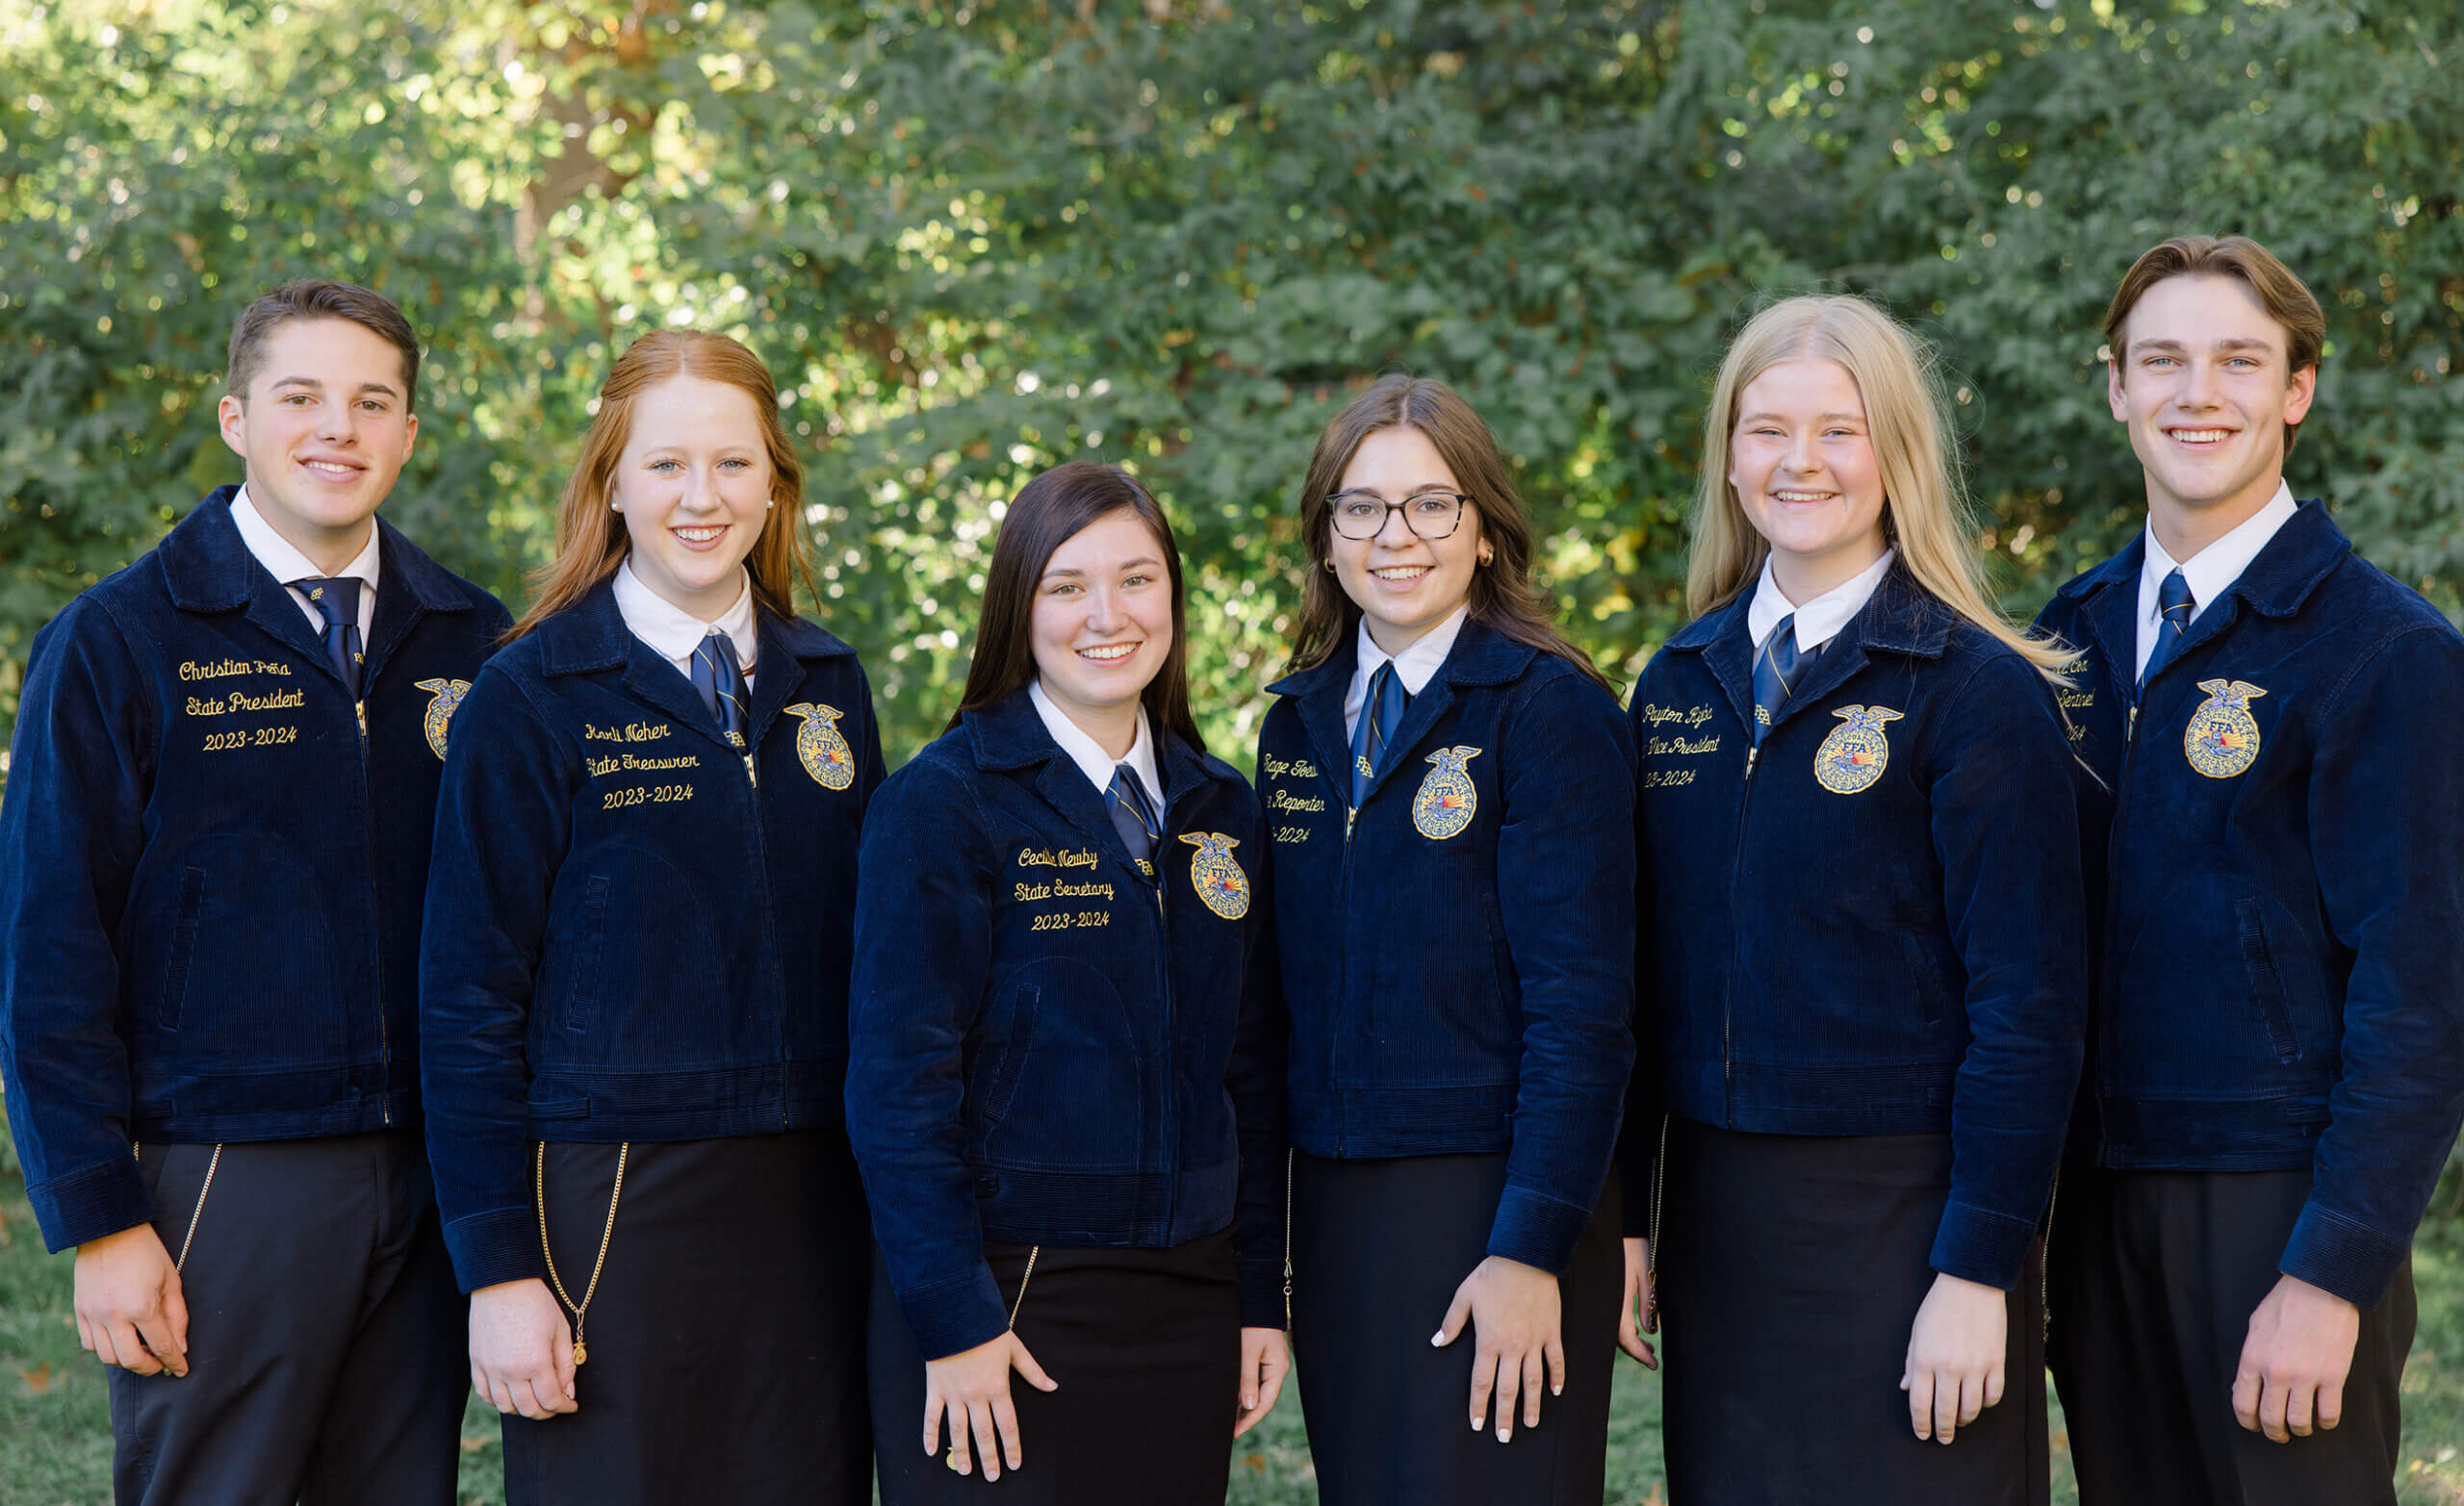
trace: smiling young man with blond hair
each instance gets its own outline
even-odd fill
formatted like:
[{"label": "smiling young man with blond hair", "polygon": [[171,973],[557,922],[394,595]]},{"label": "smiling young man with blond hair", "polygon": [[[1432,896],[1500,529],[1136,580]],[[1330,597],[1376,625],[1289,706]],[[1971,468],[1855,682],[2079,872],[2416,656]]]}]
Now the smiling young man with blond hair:
[{"label": "smiling young man with blond hair", "polygon": [[116,1498],[124,1502],[295,1501],[450,1505],[465,1381],[461,1303],[437,1224],[418,1123],[416,961],[433,815],[451,708],[509,621],[495,599],[435,564],[374,516],[412,449],[419,344],[400,311],[379,294],[342,283],[286,284],[250,304],[233,330],[219,432],[244,463],[244,484],[213,492],[152,550],[78,597],[36,636],[21,696],[6,803],[0,803],[0,1073],[29,1194],[49,1249],[76,1249],[74,1308],[81,1340],[111,1369]]},{"label": "smiling young man with blond hair", "polygon": [[2052,1365],[2065,1405],[2083,1506],[2144,1502],[2393,1503],[2400,1375],[2416,1324],[2409,1244],[2464,1114],[2464,763],[2451,744],[2464,718],[2464,638],[2422,598],[2358,557],[2321,501],[2296,503],[2281,472],[2317,393],[2325,319],[2310,290],[2259,243],[2194,235],[2156,245],[2131,267],[2106,315],[2110,406],[2143,467],[2148,525],[2121,554],[2064,586],[2039,623],[2078,649],[2071,697],[2092,906],[2102,915],[2090,1055],[2049,1251]]}]

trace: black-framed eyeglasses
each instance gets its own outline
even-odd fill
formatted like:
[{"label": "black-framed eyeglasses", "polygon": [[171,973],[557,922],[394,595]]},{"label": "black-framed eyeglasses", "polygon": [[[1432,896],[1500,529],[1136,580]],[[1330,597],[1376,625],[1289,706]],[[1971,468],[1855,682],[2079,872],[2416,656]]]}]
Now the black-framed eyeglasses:
[{"label": "black-framed eyeglasses", "polygon": [[1339,536],[1358,543],[1377,537],[1391,513],[1401,511],[1408,530],[1424,541],[1435,542],[1450,536],[1460,524],[1464,505],[1472,499],[1464,493],[1424,490],[1395,503],[1367,491],[1336,493],[1327,498],[1333,526]]}]

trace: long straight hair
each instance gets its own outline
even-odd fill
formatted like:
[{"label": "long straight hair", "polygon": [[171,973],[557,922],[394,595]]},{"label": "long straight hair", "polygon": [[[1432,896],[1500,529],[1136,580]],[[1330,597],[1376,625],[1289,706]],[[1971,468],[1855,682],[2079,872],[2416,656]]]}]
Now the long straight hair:
[{"label": "long straight hair", "polygon": [[1361,612],[1326,567],[1331,558],[1332,529],[1330,500],[1359,447],[1373,433],[1392,427],[1411,427],[1427,438],[1477,512],[1482,538],[1493,547],[1492,563],[1475,569],[1468,593],[1470,616],[1510,640],[1563,657],[1604,689],[1612,688],[1590,659],[1556,629],[1553,602],[1530,581],[1531,535],[1510,475],[1492,430],[1464,398],[1441,381],[1391,372],[1379,378],[1326,423],[1316,445],[1299,497],[1299,526],[1308,556],[1290,668],[1297,672],[1324,663],[1357,629]]},{"label": "long straight hair", "polygon": [[1736,337],[1721,365],[1705,419],[1705,439],[1686,574],[1687,610],[1696,618],[1727,602],[1756,583],[1770,549],[1753,526],[1731,481],[1732,439],[1743,392],[1756,378],[1778,364],[1805,358],[1834,361],[1848,370],[1861,395],[1885,493],[1883,529],[1916,583],[1961,617],[2015,651],[2052,678],[2070,655],[2061,644],[2019,629],[1993,606],[1939,387],[1926,347],[1886,314],[1856,295],[1788,297],[1757,314]]},{"label": "long straight hair", "polygon": [[1163,553],[1170,586],[1172,640],[1162,666],[1141,694],[1142,703],[1156,733],[1174,733],[1202,754],[1206,749],[1190,708],[1187,675],[1187,627],[1182,563],[1168,521],[1152,496],[1138,480],[1116,467],[1073,460],[1032,478],[1009,503],[988,567],[969,670],[958,710],[947,725],[954,728],[964,712],[988,710],[1036,679],[1032,618],[1040,581],[1053,554],[1077,532],[1116,513],[1129,512],[1147,527]]},{"label": "long straight hair", "polygon": [[614,472],[631,434],[634,411],[644,393],[674,376],[690,375],[734,387],[753,398],[773,475],[763,524],[745,561],[757,603],[783,618],[795,617],[795,583],[801,576],[810,590],[804,522],[805,472],[780,416],[776,388],[767,368],[750,349],[729,337],[698,331],[661,330],[640,337],[623,353],[603,384],[575,469],[564,488],[557,518],[555,557],[532,578],[536,595],[529,608],[506,635],[509,642],[534,629],[546,618],[573,605],[616,571],[630,546],[621,516],[611,509]]}]

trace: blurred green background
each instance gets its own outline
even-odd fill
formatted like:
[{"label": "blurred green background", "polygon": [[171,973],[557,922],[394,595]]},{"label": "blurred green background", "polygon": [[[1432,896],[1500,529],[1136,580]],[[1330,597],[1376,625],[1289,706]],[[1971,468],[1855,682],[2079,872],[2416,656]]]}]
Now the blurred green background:
[{"label": "blurred green background", "polygon": [[[2006,602],[2021,613],[2138,526],[2138,469],[2103,407],[2098,321],[2112,284],[2144,245],[2183,230],[2254,234],[2312,282],[2331,319],[2320,400],[2290,467],[2297,494],[2328,496],[2366,554],[2452,613],[2464,604],[2464,21],[2453,4],[1928,0],[1294,4],[1278,0],[958,0],[954,3],[216,0],[0,0],[0,731],[12,721],[30,634],[75,593],[148,548],[209,487],[239,476],[212,423],[229,321],[265,286],[309,273],[364,281],[400,300],[427,339],[420,447],[387,513],[444,560],[521,604],[599,381],[630,338],[670,324],[727,330],[770,361],[807,452],[823,620],[865,653],[894,762],[932,736],[954,702],[1002,501],[1037,469],[1080,454],[1134,465],[1170,508],[1190,568],[1194,681],[1206,734],[1245,764],[1296,599],[1294,497],[1316,429],[1362,382],[1398,366],[1455,383],[1490,420],[1515,462],[1572,634],[1622,679],[1682,620],[1678,583],[1705,390],[1727,334],[1766,296],[1818,289],[1867,293],[1937,342]],[[101,1499],[109,1458],[99,1371],[74,1348],[64,1259],[46,1259],[0,1144],[0,1503]],[[2452,1168],[2422,1247],[2423,1332],[2408,1377],[2404,1500],[2464,1503],[2464,1186]],[[1622,1366],[1611,1498],[1659,1499],[1656,1383]],[[1308,1500],[1306,1447],[1290,1405],[1236,1464],[1236,1501]],[[493,1500],[494,1425],[474,1415],[467,1484]]]},{"label": "blurred green background", "polygon": [[1682,619],[1677,582],[1705,389],[1726,335],[1763,296],[1822,287],[1874,294],[1939,343],[1989,545],[2019,611],[2137,525],[2138,471],[2102,404],[2097,319],[2137,250],[2185,229],[2254,233],[2313,283],[2332,319],[2320,402],[2291,467],[2297,494],[2328,496],[2368,556],[2455,610],[2464,501],[2464,26],[2453,4],[1914,0],[1522,3],[956,0],[952,3],[214,0],[0,0],[0,720],[10,716],[30,633],[75,592],[147,548],[207,487],[239,476],[212,423],[229,321],[256,291],[295,274],[343,275],[398,298],[428,340],[421,445],[388,514],[445,560],[520,603],[599,381],[631,337],[672,323],[736,333],[772,363],[808,455],[824,621],[864,651],[897,762],[948,715],[1001,502],[1037,468],[1079,454],[1134,464],[1170,507],[1191,570],[1195,684],[1207,735],[1245,764],[1296,600],[1294,498],[1315,431],[1361,382],[1398,365],[1461,387],[1513,455],[1575,637],[1622,678]]}]

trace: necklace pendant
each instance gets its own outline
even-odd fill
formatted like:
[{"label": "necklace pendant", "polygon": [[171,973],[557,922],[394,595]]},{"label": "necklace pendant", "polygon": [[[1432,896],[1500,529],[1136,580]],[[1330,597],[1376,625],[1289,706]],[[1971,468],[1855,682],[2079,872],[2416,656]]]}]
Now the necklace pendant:
[{"label": "necklace pendant", "polygon": [[573,1362],[578,1368],[586,1362],[587,1354],[586,1343],[578,1339],[573,1348]]}]

